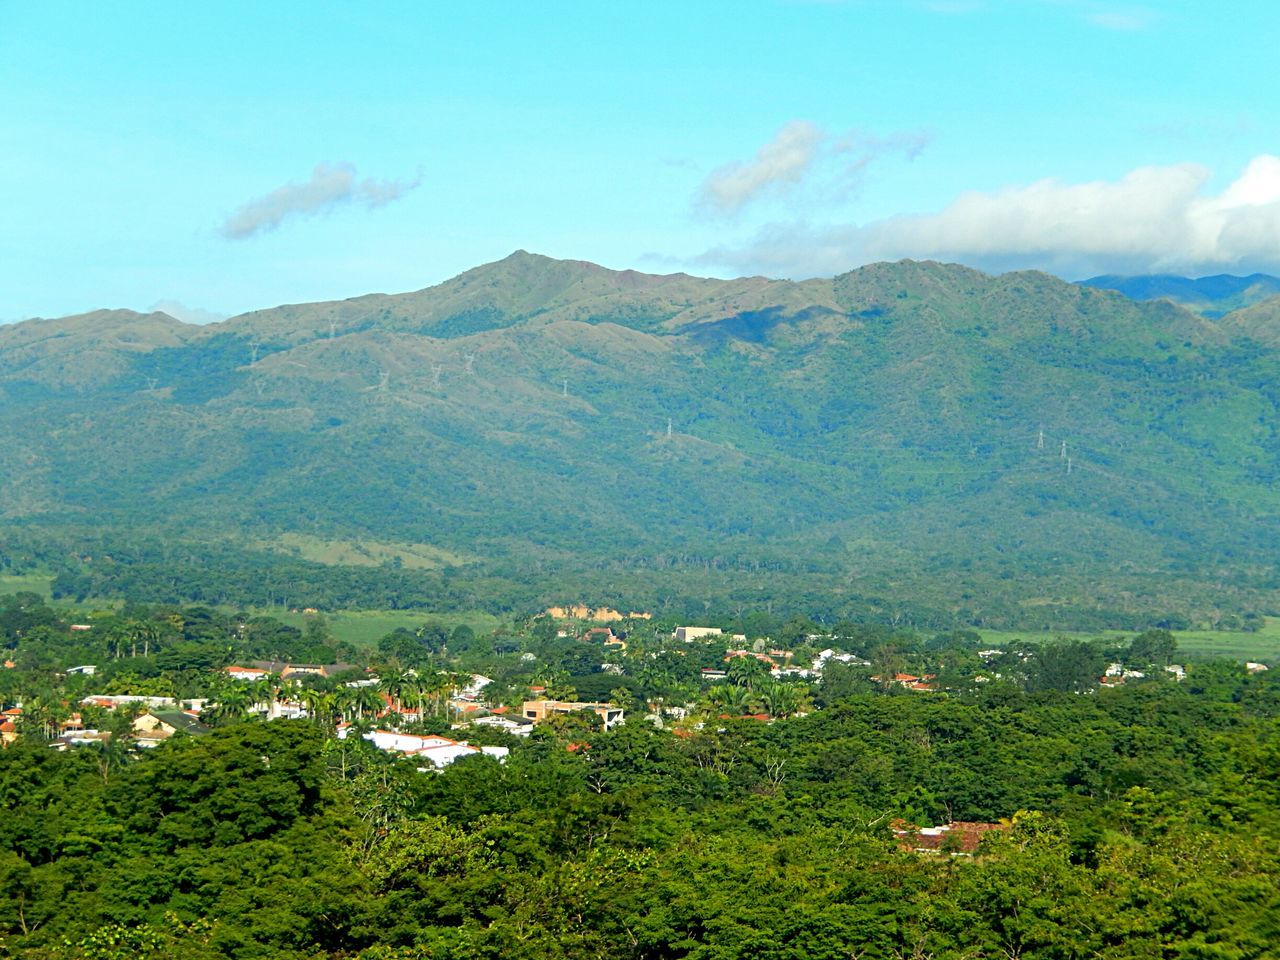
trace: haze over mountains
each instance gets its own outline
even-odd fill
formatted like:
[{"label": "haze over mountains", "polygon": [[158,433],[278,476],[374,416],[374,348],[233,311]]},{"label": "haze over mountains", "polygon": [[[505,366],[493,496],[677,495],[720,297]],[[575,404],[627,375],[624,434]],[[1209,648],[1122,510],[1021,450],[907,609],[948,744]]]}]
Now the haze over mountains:
[{"label": "haze over mountains", "polygon": [[1029,272],[992,277],[958,265],[913,261],[873,264],[827,280],[707,279],[650,275],[519,253],[423,291],[265,309],[200,327],[164,315],[109,311],[0,327],[0,424],[12,453],[0,460],[0,513],[9,529],[79,542],[150,535],[172,543],[232,542],[247,550],[323,551],[319,545],[358,544],[370,563],[408,563],[441,578],[499,578],[551,597],[582,584],[618,600],[700,596],[737,604],[802,587],[836,608],[848,596],[915,597],[968,621],[987,617],[1053,623],[1058,610],[1118,609],[1141,617],[1162,609],[1273,602],[1280,460],[1275,428],[1280,397],[1280,300],[1211,318],[1164,301],[1147,302]]},{"label": "haze over mountains", "polygon": [[1235,310],[1252,306],[1268,299],[1280,296],[1280,277],[1256,273],[1246,276],[1218,275],[1193,278],[1170,275],[1124,276],[1110,275],[1098,276],[1080,282],[1095,288],[1114,290],[1136,300],[1167,299],[1207,316],[1218,317]]}]

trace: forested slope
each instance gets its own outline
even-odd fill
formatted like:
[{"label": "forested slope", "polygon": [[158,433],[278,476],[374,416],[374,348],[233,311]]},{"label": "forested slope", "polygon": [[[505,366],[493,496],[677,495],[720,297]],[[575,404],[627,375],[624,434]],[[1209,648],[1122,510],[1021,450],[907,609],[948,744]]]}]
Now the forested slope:
[{"label": "forested slope", "polygon": [[1146,304],[1028,272],[992,277],[955,265],[903,261],[803,283],[642,275],[520,253],[422,292],[262,310],[203,328],[119,311],[0,327],[0,424],[12,452],[0,461],[0,500],[12,554],[51,537],[79,556],[121,552],[128,537],[271,551],[290,531],[322,539],[427,545],[441,551],[454,582],[491,578],[536,593],[567,578],[611,594],[758,597],[792,575],[832,603],[850,595],[924,598],[942,612],[1017,619],[1019,609],[1157,608],[1171,598],[1204,610],[1217,594],[1253,606],[1272,604],[1280,451],[1275,437],[1280,357],[1253,314],[1211,321],[1167,303]]}]

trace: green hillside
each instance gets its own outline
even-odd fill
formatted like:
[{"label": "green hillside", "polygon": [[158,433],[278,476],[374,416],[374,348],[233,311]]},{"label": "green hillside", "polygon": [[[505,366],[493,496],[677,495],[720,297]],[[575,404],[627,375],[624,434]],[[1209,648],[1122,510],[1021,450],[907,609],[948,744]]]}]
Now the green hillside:
[{"label": "green hillside", "polygon": [[775,600],[838,612],[845,604],[914,604],[960,620],[1054,629],[1072,619],[1089,628],[1176,610],[1210,624],[1220,612],[1275,612],[1280,463],[1275,433],[1280,357],[1255,321],[1209,320],[1166,302],[1142,303],[1033,272],[992,277],[955,265],[912,261],[868,266],[826,281],[714,280],[621,272],[521,253],[417,293],[267,309],[201,328],[120,311],[0,327],[0,426],[15,452],[0,461],[0,509],[13,544],[59,544],[52,554],[73,573],[109,579],[101,555],[161,569],[235,564],[229,556],[279,557],[281,543],[404,543],[406,553],[293,550],[302,581],[306,564],[385,573],[397,598],[418,589],[485,593],[499,583],[516,604],[588,589],[602,602],[735,605]]}]

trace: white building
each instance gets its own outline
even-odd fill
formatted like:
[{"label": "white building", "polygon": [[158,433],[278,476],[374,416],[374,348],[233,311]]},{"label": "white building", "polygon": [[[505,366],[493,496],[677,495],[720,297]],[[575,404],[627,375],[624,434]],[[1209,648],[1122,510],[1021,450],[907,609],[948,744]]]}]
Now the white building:
[{"label": "white building", "polygon": [[723,631],[719,628],[712,627],[692,626],[680,626],[675,629],[674,634],[674,639],[684,642],[691,642],[696,639],[722,635]]}]

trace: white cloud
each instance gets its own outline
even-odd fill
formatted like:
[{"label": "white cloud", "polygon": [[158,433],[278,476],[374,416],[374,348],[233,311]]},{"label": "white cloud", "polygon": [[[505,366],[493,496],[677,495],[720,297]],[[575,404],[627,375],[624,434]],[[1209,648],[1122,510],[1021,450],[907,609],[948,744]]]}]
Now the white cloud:
[{"label": "white cloud", "polygon": [[226,319],[228,314],[220,313],[197,307],[189,307],[180,301],[172,299],[163,299],[152,304],[149,309],[153,312],[162,312],[185,323],[198,324],[204,324],[216,322]]},{"label": "white cloud", "polygon": [[901,132],[882,137],[858,130],[836,135],[805,119],[787,122],[749,161],[731,163],[719,168],[703,181],[695,198],[696,207],[712,216],[732,217],[754,202],[783,195],[792,198],[796,190],[806,184],[819,184],[825,200],[842,199],[870,163],[885,154],[895,152],[914,158],[928,142],[928,135],[922,132]]},{"label": "white cloud", "polygon": [[771,140],[759,149],[751,161],[728,164],[713,172],[700,187],[698,203],[713,213],[728,215],[736,213],[747,204],[779,186],[799,183],[815,159],[818,149],[828,135],[810,121],[797,120],[785,124]]},{"label": "white cloud", "polygon": [[292,217],[314,215],[325,212],[343,204],[357,202],[369,209],[380,207],[399,199],[419,185],[420,176],[408,181],[356,180],[356,169],[351,163],[338,163],[333,165],[321,164],[315,167],[309,180],[303,183],[286,184],[244,204],[222,224],[220,231],[224,237],[235,240],[247,238],[257,233],[276,229],[282,222]]},{"label": "white cloud", "polygon": [[907,257],[954,260],[991,270],[1040,268],[1074,278],[1100,273],[1194,272],[1280,270],[1280,157],[1265,155],[1255,157],[1237,179],[1216,195],[1206,192],[1211,171],[1193,164],[1138,168],[1117,180],[1070,184],[1052,178],[993,192],[965,192],[938,213],[894,217],[864,225],[791,223],[768,225],[746,244],[707,251],[698,261],[748,273],[794,276],[812,276],[840,272],[866,262]]},{"label": "white cloud", "polygon": [[1143,31],[1154,24],[1156,17],[1153,11],[1145,9],[1104,9],[1094,11],[1086,15],[1087,22],[1099,27],[1110,30],[1126,32]]}]

